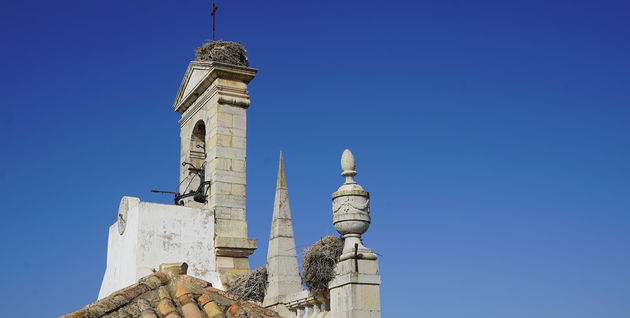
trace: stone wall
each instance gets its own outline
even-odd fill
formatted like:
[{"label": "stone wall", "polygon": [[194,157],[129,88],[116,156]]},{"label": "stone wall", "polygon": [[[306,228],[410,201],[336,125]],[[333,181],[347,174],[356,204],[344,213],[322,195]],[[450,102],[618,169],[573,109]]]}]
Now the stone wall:
[{"label": "stone wall", "polygon": [[[128,201],[126,205],[122,204],[118,214],[126,215],[124,222],[119,215],[119,220],[110,227],[109,232],[107,266],[99,295],[99,299],[109,295],[110,293],[130,285],[142,277],[148,275],[162,263],[186,262],[189,266],[188,273],[192,276],[206,280],[216,286],[220,286],[219,278],[216,269],[214,249],[214,214],[211,210],[146,202],[141,202],[138,198],[124,197],[122,201]],[[118,226],[122,223],[126,223],[122,232]]]}]

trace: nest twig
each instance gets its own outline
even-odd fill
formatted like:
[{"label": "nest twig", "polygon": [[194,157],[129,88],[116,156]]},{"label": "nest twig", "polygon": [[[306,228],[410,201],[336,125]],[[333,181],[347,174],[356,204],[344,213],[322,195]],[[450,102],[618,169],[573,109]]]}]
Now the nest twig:
[{"label": "nest twig", "polygon": [[267,271],[264,265],[248,273],[237,276],[227,292],[236,296],[241,300],[251,300],[261,302],[263,301],[268,283],[267,280]]},{"label": "nest twig", "polygon": [[213,61],[244,66],[248,66],[248,60],[246,56],[246,51],[241,44],[235,42],[225,41],[215,41],[207,43],[202,46],[197,48],[196,51],[197,60],[206,61]]},{"label": "nest twig", "polygon": [[335,236],[326,236],[305,250],[305,256],[302,263],[303,267],[302,278],[309,291],[314,295],[318,295],[322,294],[328,290],[328,283],[335,277],[334,269],[335,265],[338,261],[343,249],[343,239]]}]

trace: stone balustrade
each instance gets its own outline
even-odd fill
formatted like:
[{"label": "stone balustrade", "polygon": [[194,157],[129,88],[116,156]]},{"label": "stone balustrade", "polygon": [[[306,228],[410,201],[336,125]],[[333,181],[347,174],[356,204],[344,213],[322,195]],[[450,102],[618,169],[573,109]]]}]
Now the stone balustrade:
[{"label": "stone balustrade", "polygon": [[285,298],[286,302],[285,302],[287,309],[293,313],[295,318],[325,318],[332,317],[330,314],[330,302],[329,297],[314,297],[306,290],[290,295]]}]

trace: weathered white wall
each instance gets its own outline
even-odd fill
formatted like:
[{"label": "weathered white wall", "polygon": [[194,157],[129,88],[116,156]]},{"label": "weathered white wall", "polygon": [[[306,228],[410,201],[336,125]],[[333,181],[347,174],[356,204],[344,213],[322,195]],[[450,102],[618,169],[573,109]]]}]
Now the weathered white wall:
[{"label": "weathered white wall", "polygon": [[107,266],[99,295],[99,299],[136,282],[140,278],[149,274],[162,263],[186,262],[189,266],[188,271],[189,275],[205,280],[220,288],[221,286],[216,269],[214,246],[214,214],[211,210],[171,205],[143,202],[136,199],[137,204],[131,204],[127,211],[127,222],[123,235],[119,234],[118,221],[110,227],[109,234]]}]

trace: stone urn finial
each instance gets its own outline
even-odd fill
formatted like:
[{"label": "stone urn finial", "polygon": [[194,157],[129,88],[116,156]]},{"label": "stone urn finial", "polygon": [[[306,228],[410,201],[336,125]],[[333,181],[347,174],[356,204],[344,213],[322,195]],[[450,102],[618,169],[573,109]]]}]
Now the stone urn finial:
[{"label": "stone urn finial", "polygon": [[366,191],[354,180],[356,165],[354,157],[350,150],[346,149],[343,153],[341,159],[342,176],[346,178],[345,183],[332,195],[333,205],[333,221],[335,228],[344,238],[344,247],[340,259],[343,260],[357,257],[364,259],[376,259],[376,255],[363,245],[361,241],[361,235],[366,232],[370,224],[369,193]]}]

